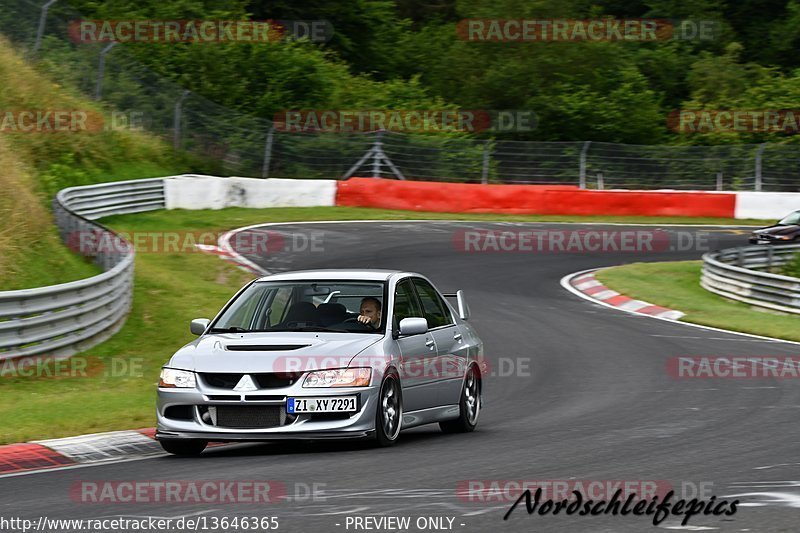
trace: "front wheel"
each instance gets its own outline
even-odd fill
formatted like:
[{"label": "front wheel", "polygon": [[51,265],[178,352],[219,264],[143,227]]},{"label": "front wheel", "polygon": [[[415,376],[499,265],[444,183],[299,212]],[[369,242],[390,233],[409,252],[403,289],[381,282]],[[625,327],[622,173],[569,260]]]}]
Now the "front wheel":
[{"label": "front wheel", "polygon": [[394,445],[398,438],[402,423],[402,396],[398,376],[395,374],[391,373],[386,375],[382,383],[378,397],[378,403],[376,408],[375,439],[378,446],[385,447]]},{"label": "front wheel", "polygon": [[481,386],[480,373],[476,366],[472,364],[469,368],[466,375],[459,404],[459,417],[454,420],[450,420],[439,423],[441,430],[446,433],[459,433],[472,432],[476,427],[481,407]]},{"label": "front wheel", "polygon": [[173,439],[171,440],[161,440],[159,441],[163,449],[168,453],[180,456],[198,456],[207,446],[207,441],[195,439]]}]

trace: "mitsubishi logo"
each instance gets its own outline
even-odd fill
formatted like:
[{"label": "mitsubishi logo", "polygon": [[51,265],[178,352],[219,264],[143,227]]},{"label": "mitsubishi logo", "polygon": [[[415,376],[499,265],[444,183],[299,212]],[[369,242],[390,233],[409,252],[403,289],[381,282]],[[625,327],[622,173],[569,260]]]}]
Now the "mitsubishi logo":
[{"label": "mitsubishi logo", "polygon": [[258,390],[258,388],[250,375],[244,375],[233,389],[235,391],[243,392],[256,391]]}]

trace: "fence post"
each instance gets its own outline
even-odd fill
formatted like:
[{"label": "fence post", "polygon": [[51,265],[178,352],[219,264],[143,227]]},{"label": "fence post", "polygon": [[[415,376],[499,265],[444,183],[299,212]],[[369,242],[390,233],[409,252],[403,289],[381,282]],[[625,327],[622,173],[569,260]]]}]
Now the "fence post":
[{"label": "fence post", "polygon": [[181,133],[182,111],[183,103],[186,97],[190,94],[190,90],[184,90],[176,102],[174,110],[173,127],[173,145],[175,150],[179,150],[181,146]]},{"label": "fence post", "polygon": [[586,189],[586,163],[587,155],[589,148],[591,144],[591,141],[586,141],[583,146],[580,156],[579,183],[579,189]]},{"label": "fence post", "polygon": [[762,159],[763,153],[766,147],[766,143],[762,143],[759,147],[756,154],[755,163],[755,184],[754,190],[760,192],[762,189]]},{"label": "fence post", "polygon": [[115,41],[110,43],[101,51],[99,56],[98,71],[96,83],[95,94],[95,100],[100,100],[102,93],[102,87],[104,75],[105,65],[105,55],[118,43]]},{"label": "fence post", "polygon": [[262,178],[268,178],[269,173],[269,169],[271,158],[274,130],[274,125],[271,125],[266,137],[262,170]]},{"label": "fence post", "polygon": [[488,184],[489,169],[490,163],[490,153],[491,151],[490,146],[491,142],[490,140],[486,140],[484,145],[481,181],[482,184]]},{"label": "fence post", "polygon": [[722,191],[723,189],[723,173],[719,171],[716,175],[716,190],[718,191]]},{"label": "fence post", "polygon": [[378,131],[373,150],[373,158],[372,177],[380,177],[381,172],[381,160],[383,156],[382,142],[382,138],[384,130]]},{"label": "fence post", "polygon": [[39,23],[35,42],[33,50],[35,53],[39,50],[43,36],[46,24],[46,20],[49,8],[53,4],[58,0],[50,0],[42,6],[41,11]]},{"label": "fence post", "polygon": [[597,173],[597,189],[600,190],[604,190],[604,178],[603,173]]}]

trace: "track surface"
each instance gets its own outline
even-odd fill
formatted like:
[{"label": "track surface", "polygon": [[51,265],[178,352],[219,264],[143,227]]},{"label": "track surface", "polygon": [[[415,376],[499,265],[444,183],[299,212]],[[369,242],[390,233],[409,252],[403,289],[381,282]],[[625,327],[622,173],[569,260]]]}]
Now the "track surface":
[{"label": "track surface", "polygon": [[[434,425],[402,433],[400,444],[390,449],[373,449],[360,444],[334,443],[241,445],[209,451],[197,460],[166,457],[0,479],[0,516],[79,518],[121,516],[178,516],[200,512],[215,516],[278,516],[281,531],[344,531],[347,515],[450,516],[455,531],[654,531],[651,517],[528,516],[521,507],[506,521],[502,521],[509,502],[464,502],[455,495],[459,480],[669,480],[673,485],[710,483],[717,498],[747,493],[737,514],[731,517],[694,516],[688,524],[722,531],[797,531],[800,523],[800,481],[800,462],[800,380],[677,380],[666,374],[666,358],[689,355],[796,355],[800,347],[660,321],[603,308],[571,295],[558,284],[563,275],[589,268],[633,262],[700,258],[702,250],[649,253],[465,253],[454,247],[454,234],[463,229],[589,229],[575,225],[490,223],[371,223],[274,225],[288,238],[313,234],[321,238],[324,251],[249,258],[272,271],[305,268],[369,267],[406,269],[426,273],[444,292],[465,289],[473,312],[472,321],[485,342],[489,360],[527,360],[529,368],[517,367],[514,375],[486,377],[483,409],[477,432],[466,435],[443,435]],[[71,501],[68,488],[77,480],[182,480],[280,480],[290,488],[319,484],[317,498],[295,498],[272,506],[155,504],[85,505]],[[741,245],[746,237],[736,230],[662,227],[674,237],[677,232],[710,232],[713,247]],[[658,527],[675,528],[680,520],[670,517]],[[597,226],[591,228],[617,231],[625,228]]]}]

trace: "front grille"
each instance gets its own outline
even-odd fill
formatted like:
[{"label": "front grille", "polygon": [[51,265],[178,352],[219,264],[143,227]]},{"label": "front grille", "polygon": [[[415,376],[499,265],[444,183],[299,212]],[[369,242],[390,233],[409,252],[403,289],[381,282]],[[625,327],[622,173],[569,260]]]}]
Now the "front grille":
[{"label": "front grille", "polygon": [[268,389],[273,388],[280,388],[287,387],[293,384],[302,377],[303,373],[262,373],[260,374],[252,374],[252,376],[260,388]]},{"label": "front grille", "polygon": [[208,411],[215,410],[216,417],[212,414],[211,418],[217,422],[213,425],[220,427],[242,429],[270,428],[280,426],[284,424],[286,420],[285,408],[280,406],[211,406]]},{"label": "front grille", "polygon": [[[303,376],[302,372],[282,372],[278,373],[256,373],[250,374],[260,389],[265,389],[282,388],[290,386],[297,382]],[[200,375],[205,383],[212,387],[231,390],[236,386],[244,375],[241,373],[201,373]]]},{"label": "front grille", "polygon": [[201,373],[200,375],[207,384],[214,387],[226,389],[233,389],[239,382],[244,374],[222,373]]}]

